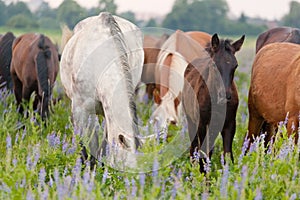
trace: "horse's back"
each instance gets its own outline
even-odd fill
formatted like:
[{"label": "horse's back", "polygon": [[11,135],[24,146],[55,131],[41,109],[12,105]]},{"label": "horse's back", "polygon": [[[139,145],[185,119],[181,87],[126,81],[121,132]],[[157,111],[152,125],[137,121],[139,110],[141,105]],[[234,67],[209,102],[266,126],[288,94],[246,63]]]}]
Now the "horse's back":
[{"label": "horse's back", "polygon": [[[288,98],[287,94],[290,90],[294,90],[296,96],[299,101],[299,92],[295,91],[296,87],[300,88],[299,79],[300,81],[300,45],[289,43],[283,43],[274,43],[264,46],[256,55],[252,68],[251,84],[249,94],[249,98],[258,110],[268,122],[277,122],[284,119],[286,113],[285,109]],[[272,115],[268,114],[272,112]]]},{"label": "horse's back", "polygon": [[[126,20],[116,16],[112,16],[116,23],[111,22],[109,18],[110,14],[105,12],[98,15],[99,16],[88,17],[77,24],[74,29],[74,34],[67,43],[62,54],[61,67],[61,78],[64,83],[65,88],[68,95],[70,98],[73,89],[72,84],[75,82],[87,83],[86,88],[88,90],[89,88],[95,92],[95,88],[98,83],[99,77],[105,70],[109,69],[108,67],[117,62],[120,55],[127,55],[130,67],[138,70],[139,77],[133,76],[133,81],[136,85],[140,78],[142,67],[143,56],[142,47],[142,35],[137,26]],[[115,44],[114,39],[119,36],[125,38],[118,40],[120,45],[124,47],[122,50],[118,49]],[[91,94],[90,90],[85,92]],[[114,33],[112,33],[112,29],[114,29]]]},{"label": "horse's back", "polygon": [[296,28],[288,27],[275,27],[277,28],[270,29],[260,34],[257,39],[256,44],[256,53],[264,46],[271,43],[280,42],[288,42],[298,44],[300,44],[300,30]]},{"label": "horse's back", "polygon": [[190,31],[192,32],[187,32],[188,35],[198,42],[201,46],[206,47],[206,45],[210,42],[211,38],[211,35],[205,32],[197,31]]}]

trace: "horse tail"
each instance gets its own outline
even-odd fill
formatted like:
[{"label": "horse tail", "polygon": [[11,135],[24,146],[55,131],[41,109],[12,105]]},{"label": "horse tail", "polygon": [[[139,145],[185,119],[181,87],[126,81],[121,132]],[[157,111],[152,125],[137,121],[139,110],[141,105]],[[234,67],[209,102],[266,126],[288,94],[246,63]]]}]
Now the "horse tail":
[{"label": "horse tail", "polygon": [[67,25],[66,26],[65,24],[61,26],[62,33],[61,42],[61,52],[62,52],[67,43],[73,35],[73,31],[70,30]]},{"label": "horse tail", "polygon": [[47,61],[50,60],[51,56],[51,52],[49,47],[45,43],[45,37],[42,33],[39,38],[38,45],[39,51],[36,57],[36,66],[38,82],[39,94],[42,98],[42,102],[41,107],[42,117],[45,117],[45,113],[49,112],[48,111],[48,104],[51,91],[49,86],[48,73],[48,68]]},{"label": "horse tail", "polygon": [[6,86],[8,89],[12,89],[12,79],[10,73],[10,68],[12,56],[12,44],[16,37],[14,36],[12,32],[7,32],[2,38],[0,44],[1,48],[0,49],[0,61],[1,73],[2,77],[0,79],[2,84],[3,80],[5,82]]}]

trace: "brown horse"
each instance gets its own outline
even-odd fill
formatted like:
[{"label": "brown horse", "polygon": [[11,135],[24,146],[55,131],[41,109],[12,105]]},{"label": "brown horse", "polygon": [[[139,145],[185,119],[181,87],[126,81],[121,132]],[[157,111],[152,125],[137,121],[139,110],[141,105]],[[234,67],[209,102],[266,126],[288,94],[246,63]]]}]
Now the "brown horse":
[{"label": "brown horse", "polygon": [[179,30],[173,33],[163,45],[159,54],[157,64],[155,68],[155,78],[156,88],[154,92],[154,99],[155,103],[159,105],[152,115],[152,119],[153,119],[157,122],[163,127],[170,123],[175,124],[178,122],[180,113],[180,98],[182,91],[184,83],[184,72],[188,64],[195,59],[207,54],[205,49],[205,45],[210,41],[211,36],[207,33],[198,31],[192,32],[183,32]]},{"label": "brown horse", "polygon": [[[263,123],[276,124],[281,121],[284,121],[286,116],[288,116],[287,130],[289,135],[298,130],[300,105],[300,53],[300,45],[289,43],[274,43],[265,46],[256,54],[252,69],[251,83],[249,91],[248,104],[249,114],[248,137],[252,143],[254,138],[260,134],[260,130]],[[270,132],[265,139],[270,140]],[[296,142],[298,138],[298,135],[296,135]]]},{"label": "brown horse", "polygon": [[[296,28],[288,27],[275,27],[277,28],[270,29],[264,32],[259,35],[256,41],[256,53],[263,47],[268,44],[269,44],[277,42],[288,42],[298,44],[300,44],[300,30]],[[272,138],[273,134],[277,129],[277,125],[275,124],[270,124],[266,122],[264,122],[262,126],[261,130],[263,133],[267,133],[267,137],[265,141],[266,143],[265,142],[266,146],[268,141]]]},{"label": "brown horse", "polygon": [[[187,117],[189,136],[191,141],[190,156],[193,161],[196,160],[200,162],[200,171],[204,173],[204,155],[200,154],[205,151],[206,155],[211,156],[212,151],[216,137],[221,132],[223,140],[223,144],[224,154],[229,153],[233,162],[232,144],[236,128],[236,116],[239,100],[236,86],[233,79],[234,77],[234,73],[238,65],[235,55],[236,52],[239,51],[244,41],[244,36],[232,43],[230,40],[220,40],[217,34],[214,34],[207,48],[209,55],[210,56],[196,59],[186,67],[184,76],[186,80],[184,86],[182,98],[184,110]],[[220,96],[226,96],[225,101],[218,101],[219,92],[224,93]],[[223,89],[219,90],[221,86]]]},{"label": "brown horse", "polygon": [[275,27],[277,28],[270,29],[260,34],[257,39],[256,44],[256,53],[264,46],[271,43],[278,42],[288,42],[298,44],[300,44],[300,30],[296,28],[288,27]]},{"label": "brown horse", "polygon": [[12,32],[7,32],[6,34],[1,37],[0,42],[0,88],[6,87],[7,88],[11,90],[12,90],[12,82],[10,72],[10,68],[12,56],[12,44],[15,38],[15,37]]},{"label": "brown horse", "polygon": [[160,49],[164,42],[168,39],[169,35],[167,34],[163,34],[160,38],[148,35],[144,35],[144,41],[143,45],[144,53],[144,64],[141,79],[142,82],[146,84],[146,93],[148,96],[149,100],[153,98],[153,92],[155,88],[155,67]]},{"label": "brown horse", "polygon": [[[41,34],[28,33],[20,36],[14,40],[12,48],[12,53],[11,74],[14,86],[14,93],[19,106],[23,99],[29,101],[31,95],[34,91],[36,93],[36,97],[34,103],[34,109],[38,109],[43,119],[48,115],[49,110],[48,108],[53,86],[59,69],[58,53],[56,48],[49,38]],[[24,111],[23,110],[21,105],[20,112]]]}]

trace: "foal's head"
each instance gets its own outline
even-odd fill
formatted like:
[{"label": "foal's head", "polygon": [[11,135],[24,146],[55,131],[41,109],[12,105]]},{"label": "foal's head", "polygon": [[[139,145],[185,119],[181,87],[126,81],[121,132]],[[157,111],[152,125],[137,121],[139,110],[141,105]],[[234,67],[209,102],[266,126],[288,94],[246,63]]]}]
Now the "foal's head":
[{"label": "foal's head", "polygon": [[213,34],[211,41],[207,46],[207,50],[210,54],[210,55],[218,69],[222,78],[226,91],[226,98],[228,101],[231,99],[232,93],[231,89],[233,81],[234,75],[234,73],[238,65],[238,63],[235,56],[235,52],[239,51],[244,41],[245,36],[244,35],[238,40],[232,43],[231,40],[220,40],[217,34]]}]

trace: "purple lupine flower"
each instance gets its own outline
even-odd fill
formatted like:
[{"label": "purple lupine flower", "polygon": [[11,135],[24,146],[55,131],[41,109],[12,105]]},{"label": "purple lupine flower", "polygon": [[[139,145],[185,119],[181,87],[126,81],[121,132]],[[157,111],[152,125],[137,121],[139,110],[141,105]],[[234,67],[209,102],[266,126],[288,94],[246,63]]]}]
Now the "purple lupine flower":
[{"label": "purple lupine flower", "polygon": [[242,178],[241,183],[241,187],[240,185],[238,193],[240,197],[240,194],[242,194],[242,190],[244,189],[244,186],[246,182],[248,174],[248,167],[245,165],[243,165],[241,175]]},{"label": "purple lupine flower", "polygon": [[204,191],[201,195],[201,199],[203,200],[207,200],[209,196],[209,193],[206,191]]},{"label": "purple lupine flower", "polygon": [[289,112],[287,112],[284,122],[285,127],[286,126],[288,122],[289,114]]},{"label": "purple lupine flower", "polygon": [[297,199],[297,195],[298,194],[294,193],[290,196],[289,200],[293,200]]},{"label": "purple lupine flower", "polygon": [[223,166],[224,168],[225,164],[224,154],[221,154],[221,160],[220,158],[221,164]]},{"label": "purple lupine flower", "polygon": [[42,186],[46,185],[45,184],[46,173],[45,168],[41,168],[39,174],[39,184]]},{"label": "purple lupine flower", "polygon": [[26,178],[25,177],[21,180],[20,187],[23,188],[26,186]]},{"label": "purple lupine flower", "polygon": [[71,186],[76,186],[79,181],[80,177],[81,169],[82,165],[81,167],[82,162],[81,164],[81,158],[77,158],[76,163],[72,171],[72,182],[70,183],[75,184]]},{"label": "purple lupine flower", "polygon": [[155,158],[153,164],[152,173],[152,177],[157,177],[159,168],[159,163],[157,159],[158,158]]},{"label": "purple lupine flower", "polygon": [[15,144],[17,144],[19,137],[19,132],[17,132],[15,139]]},{"label": "purple lupine flower", "polygon": [[177,192],[180,187],[180,183],[178,179],[176,177],[175,180],[174,185],[172,189],[171,199],[175,199],[175,198],[177,194]]},{"label": "purple lupine flower", "polygon": [[163,197],[165,194],[165,185],[166,181],[163,181],[161,188],[161,196]]},{"label": "purple lupine flower", "polygon": [[143,188],[145,185],[145,178],[146,178],[144,173],[140,173],[139,176],[139,182],[141,187]]},{"label": "purple lupine flower", "polygon": [[127,189],[128,194],[130,190],[130,183],[127,177],[124,179],[126,189]]},{"label": "purple lupine flower", "polygon": [[26,196],[26,200],[34,200],[35,199],[31,191],[32,190],[28,190]]},{"label": "purple lupine flower", "polygon": [[239,193],[240,191],[240,186],[237,180],[235,180],[234,183],[234,189],[238,192],[238,196],[237,197],[239,198],[241,194]]},{"label": "purple lupine flower", "polygon": [[27,169],[30,170],[32,169],[33,164],[32,159],[30,155],[27,155],[26,164]]},{"label": "purple lupine flower", "polygon": [[244,141],[242,148],[242,151],[239,158],[239,164],[240,164],[249,146],[250,140],[248,137],[248,132],[247,134]]},{"label": "purple lupine flower", "polygon": [[12,145],[11,136],[8,134],[6,138],[6,148],[7,150],[12,148]]},{"label": "purple lupine flower", "polygon": [[207,174],[208,173],[211,171],[211,162],[209,156],[206,156],[206,162],[204,164],[204,170]]},{"label": "purple lupine flower", "polygon": [[262,200],[263,198],[262,193],[260,188],[256,188],[256,195],[254,199],[255,200]]},{"label": "purple lupine flower", "polygon": [[11,193],[11,190],[9,186],[5,183],[1,181],[0,187],[0,191],[6,192],[7,193]]},{"label": "purple lupine flower", "polygon": [[15,157],[12,161],[12,162],[14,166],[15,168],[16,166],[18,162],[18,161]]},{"label": "purple lupine flower", "polygon": [[137,187],[135,183],[135,181],[132,177],[131,181],[132,187],[131,193],[132,197],[136,197],[137,191]]},{"label": "purple lupine flower", "polygon": [[57,133],[53,131],[52,133],[47,135],[48,142],[50,147],[56,148],[57,147],[60,145],[60,136],[56,134]]},{"label": "purple lupine flower", "polygon": [[38,162],[40,157],[39,144],[37,144],[34,148],[33,153],[34,151],[34,159],[32,167],[36,167],[36,166]]},{"label": "purple lupine flower", "polygon": [[23,141],[25,137],[27,132],[26,127],[25,127],[22,134],[21,140]]},{"label": "purple lupine flower", "polygon": [[220,192],[223,198],[224,197],[226,200],[227,196],[227,185],[229,174],[229,168],[228,163],[226,163],[223,170],[223,174],[221,182],[221,185]]},{"label": "purple lupine flower", "polygon": [[51,176],[50,176],[48,184],[52,189],[53,186],[53,180]]},{"label": "purple lupine flower", "polygon": [[40,199],[43,200],[47,200],[49,195],[49,191],[47,187],[45,187],[44,190],[40,195]]},{"label": "purple lupine flower", "polygon": [[201,157],[200,152],[199,152],[197,147],[196,147],[193,153],[193,158],[191,158],[197,162],[199,162]]},{"label": "purple lupine flower", "polygon": [[108,176],[108,172],[107,168],[105,168],[102,178],[102,184],[104,184],[105,183]]}]

